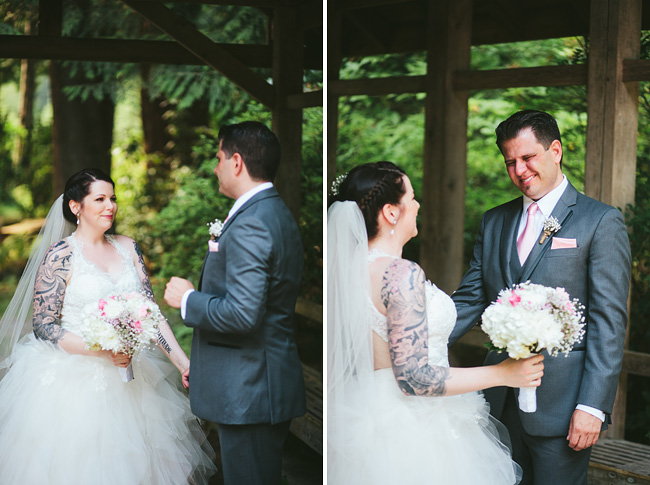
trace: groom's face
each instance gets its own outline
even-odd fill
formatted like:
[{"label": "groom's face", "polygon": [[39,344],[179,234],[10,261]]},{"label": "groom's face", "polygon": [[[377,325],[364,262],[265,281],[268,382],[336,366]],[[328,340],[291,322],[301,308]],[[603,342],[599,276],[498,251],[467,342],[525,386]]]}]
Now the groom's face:
[{"label": "groom's face", "polygon": [[525,128],[515,138],[502,142],[502,151],[509,176],[516,187],[525,195],[534,200],[540,199],[560,184],[563,178],[560,163],[562,159],[562,148],[559,140],[554,140],[547,149],[538,141],[536,136],[530,128]]}]

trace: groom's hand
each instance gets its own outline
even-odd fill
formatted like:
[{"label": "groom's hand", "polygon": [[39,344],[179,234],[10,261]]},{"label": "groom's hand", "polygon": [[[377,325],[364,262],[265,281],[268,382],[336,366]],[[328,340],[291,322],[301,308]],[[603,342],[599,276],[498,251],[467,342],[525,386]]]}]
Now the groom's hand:
[{"label": "groom's hand", "polygon": [[193,284],[188,280],[176,277],[172,277],[166,285],[166,289],[164,294],[164,298],[168,305],[174,308],[180,308],[181,304],[182,298],[186,291],[194,288]]},{"label": "groom's hand", "polygon": [[599,418],[579,409],[574,411],[571,419],[569,432],[567,438],[570,447],[576,451],[580,451],[590,447],[596,443],[599,437],[600,431],[602,426],[602,422]]}]

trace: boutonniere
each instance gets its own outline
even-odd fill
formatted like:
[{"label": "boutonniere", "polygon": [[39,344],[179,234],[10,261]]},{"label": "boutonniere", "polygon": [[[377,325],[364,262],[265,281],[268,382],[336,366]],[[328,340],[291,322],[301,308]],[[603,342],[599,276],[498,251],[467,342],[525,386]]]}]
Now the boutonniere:
[{"label": "boutonniere", "polygon": [[546,239],[553,234],[557,233],[561,228],[561,226],[556,218],[551,216],[544,221],[543,232],[538,244],[543,244]]},{"label": "boutonniere", "polygon": [[211,236],[211,240],[215,240],[220,237],[221,234],[223,230],[224,224],[221,220],[217,219],[216,219],[211,223],[206,223],[209,227],[209,233]]}]

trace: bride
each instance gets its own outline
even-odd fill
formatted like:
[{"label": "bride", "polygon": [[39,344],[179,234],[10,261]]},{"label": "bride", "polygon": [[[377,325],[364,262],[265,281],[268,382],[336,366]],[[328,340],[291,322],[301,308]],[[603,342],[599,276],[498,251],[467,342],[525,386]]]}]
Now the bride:
[{"label": "bride", "polygon": [[416,219],[419,207],[409,179],[401,169],[388,161],[358,166],[352,170],[341,184],[328,213],[328,480],[331,485],[401,483],[508,484],[517,483],[521,477],[518,467],[511,459],[505,427],[489,416],[488,405],[478,390],[503,385],[514,387],[539,386],[543,372],[543,355],[517,361],[509,359],[498,365],[474,368],[449,368],[446,342],[456,319],[455,307],[450,297],[426,280],[422,270],[417,264],[401,258],[403,245],[417,234]]},{"label": "bride", "polygon": [[[127,355],[86,349],[82,337],[84,308],[112,294],[140,291],[153,301],[154,297],[138,245],[128,237],[104,234],[113,224],[117,208],[113,181],[100,170],[88,169],[73,175],[67,182],[64,194],[54,203],[15,295],[0,323],[0,376],[5,374],[0,383],[0,482],[4,485],[166,484],[205,483],[215,470],[210,456],[213,452],[190,409],[188,399],[178,388],[173,366],[162,357],[163,353],[180,372],[187,387],[189,362],[166,321],[159,322],[158,347],[141,352],[132,361]],[[117,368],[128,368],[135,376],[126,383]],[[33,318],[28,316],[33,302]]]}]

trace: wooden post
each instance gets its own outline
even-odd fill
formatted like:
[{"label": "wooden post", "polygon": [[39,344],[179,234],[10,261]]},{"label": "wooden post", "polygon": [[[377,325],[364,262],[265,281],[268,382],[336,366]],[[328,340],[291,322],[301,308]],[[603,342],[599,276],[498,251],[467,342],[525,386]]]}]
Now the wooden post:
[{"label": "wooden post", "polygon": [[462,276],[465,200],[468,91],[453,91],[453,76],[456,71],[469,69],[471,40],[472,0],[429,0],[427,39],[427,80],[422,193],[420,263],[430,279],[447,293],[456,289]]},{"label": "wooden post", "polygon": [[[328,88],[327,93],[326,121],[327,125],[327,185],[326,187],[328,195],[332,183],[336,175],[338,136],[338,125],[339,111],[338,107],[339,99],[339,95]],[[328,35],[327,68],[327,83],[339,80],[341,57],[341,15],[339,11],[334,8],[334,2],[330,2],[328,6]]]},{"label": "wooden post", "polygon": [[[637,82],[623,82],[623,64],[625,59],[638,59],[640,54],[641,18],[641,0],[591,0],[590,17],[590,44],[588,82],[588,122],[586,146],[585,194],[622,209],[628,204],[634,203],[639,91]],[[627,374],[622,372],[612,418],[613,422],[607,433],[608,438],[620,439],[624,437]]]},{"label": "wooden post", "polygon": [[302,93],[303,87],[303,33],[300,27],[298,11],[297,7],[277,6],[274,10],[272,29],[273,51],[273,85],[275,89],[275,105],[272,118],[272,128],[280,140],[282,151],[282,161],[276,179],[277,189],[296,219],[299,219],[301,200],[302,130],[302,109],[291,109],[288,102],[289,96]]}]

